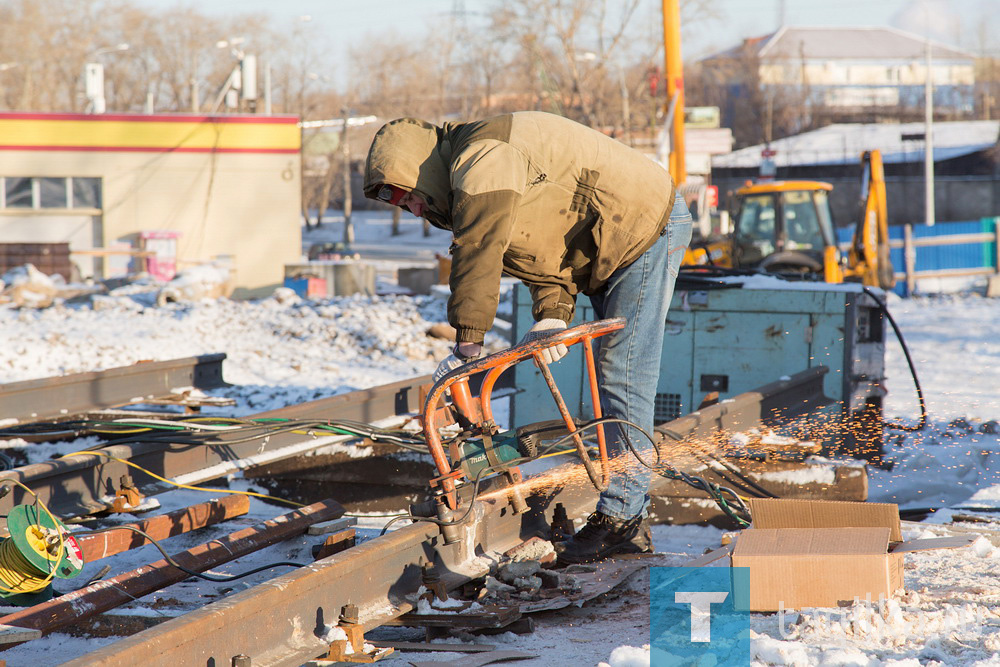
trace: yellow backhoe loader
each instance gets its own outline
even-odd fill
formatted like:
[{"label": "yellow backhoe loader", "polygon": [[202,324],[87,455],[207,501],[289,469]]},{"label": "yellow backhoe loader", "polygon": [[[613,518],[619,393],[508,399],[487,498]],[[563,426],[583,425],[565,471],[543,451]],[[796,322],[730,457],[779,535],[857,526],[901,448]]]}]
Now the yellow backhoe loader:
[{"label": "yellow backhoe loader", "polygon": [[844,255],[837,246],[829,200],[832,184],[816,181],[772,181],[749,184],[736,191],[732,233],[724,237],[693,242],[685,256],[684,265],[690,269],[717,267],[739,269],[759,269],[767,272],[812,274],[829,283],[855,281],[889,290],[895,283],[893,269],[889,260],[889,244],[884,173],[881,154],[876,150],[863,153],[861,160],[863,173],[859,212],[850,247]]}]

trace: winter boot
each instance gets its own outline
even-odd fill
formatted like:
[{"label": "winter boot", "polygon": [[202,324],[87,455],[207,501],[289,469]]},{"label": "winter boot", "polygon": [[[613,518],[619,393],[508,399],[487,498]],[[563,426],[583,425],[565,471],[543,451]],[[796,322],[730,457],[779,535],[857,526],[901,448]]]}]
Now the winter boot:
[{"label": "winter boot", "polygon": [[614,554],[623,553],[652,553],[652,543],[651,534],[647,519],[642,515],[626,520],[615,519],[599,512],[591,514],[586,525],[568,540],[555,545],[559,564],[570,564],[587,563],[602,560]]}]

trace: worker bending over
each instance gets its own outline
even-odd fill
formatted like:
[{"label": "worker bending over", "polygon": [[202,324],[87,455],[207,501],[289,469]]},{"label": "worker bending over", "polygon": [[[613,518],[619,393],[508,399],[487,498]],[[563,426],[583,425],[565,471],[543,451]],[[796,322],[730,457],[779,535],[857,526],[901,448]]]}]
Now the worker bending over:
[{"label": "worker bending over", "polygon": [[[523,280],[532,294],[534,324],[521,342],[562,331],[573,318],[577,293],[588,295],[598,319],[625,317],[625,328],[598,339],[597,366],[603,415],[633,422],[651,434],[666,315],[681,261],[691,236],[691,217],[668,172],[654,161],[604,134],[562,117],[542,112],[517,112],[482,120],[438,126],[408,117],[389,122],[377,132],[368,155],[364,184],[365,196],[399,206],[453,234],[448,319],[457,332],[454,352],[440,363],[434,379],[480,356],[485,332],[491,328],[497,310],[502,272]],[[650,472],[630,454],[624,440],[627,436],[646,460],[652,460],[652,445],[633,428],[610,423],[606,428],[612,475],[585,527],[557,548],[563,563],[589,562],[622,552],[647,552],[653,550],[646,515]],[[567,353],[562,344],[548,349],[544,356],[551,363]]]}]

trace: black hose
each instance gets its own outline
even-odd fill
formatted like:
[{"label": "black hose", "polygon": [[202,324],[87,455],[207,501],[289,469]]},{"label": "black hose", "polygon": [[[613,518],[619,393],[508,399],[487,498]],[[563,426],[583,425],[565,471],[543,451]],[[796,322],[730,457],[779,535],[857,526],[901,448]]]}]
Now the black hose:
[{"label": "black hose", "polygon": [[885,427],[897,430],[912,431],[920,431],[926,427],[928,415],[925,400],[913,361],[900,329],[883,301],[867,286],[862,286],[863,291],[873,299],[890,324],[901,346],[915,386],[920,409],[920,418],[917,426],[909,426],[904,424],[882,421]]}]

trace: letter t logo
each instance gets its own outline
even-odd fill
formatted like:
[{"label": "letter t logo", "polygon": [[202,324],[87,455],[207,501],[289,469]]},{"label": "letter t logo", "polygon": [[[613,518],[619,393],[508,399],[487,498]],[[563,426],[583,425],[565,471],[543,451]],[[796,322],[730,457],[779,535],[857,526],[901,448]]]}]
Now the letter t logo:
[{"label": "letter t logo", "polygon": [[729,592],[686,592],[680,591],[675,593],[675,603],[686,603],[691,605],[691,642],[711,642],[710,608],[711,603],[723,603],[728,596]]}]

